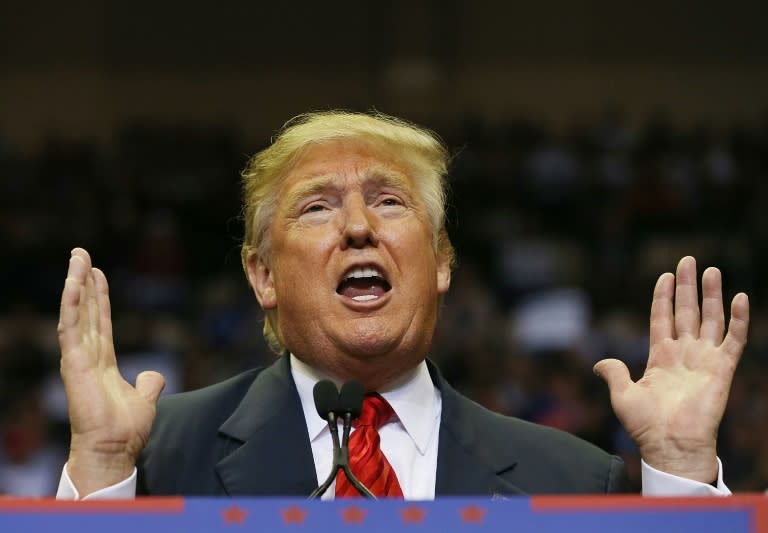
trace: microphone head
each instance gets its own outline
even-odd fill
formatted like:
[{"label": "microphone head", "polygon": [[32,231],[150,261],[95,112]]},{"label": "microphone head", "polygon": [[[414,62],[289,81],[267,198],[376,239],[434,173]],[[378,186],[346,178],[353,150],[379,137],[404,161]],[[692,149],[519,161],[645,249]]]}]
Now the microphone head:
[{"label": "microphone head", "polygon": [[327,420],[329,412],[334,412],[338,410],[339,406],[339,393],[335,384],[329,380],[321,380],[314,385],[313,392],[315,406],[320,417]]},{"label": "microphone head", "polygon": [[350,412],[352,420],[359,417],[362,409],[362,404],[365,392],[363,385],[357,381],[348,381],[342,385],[338,400],[339,402],[338,408],[342,413]]}]

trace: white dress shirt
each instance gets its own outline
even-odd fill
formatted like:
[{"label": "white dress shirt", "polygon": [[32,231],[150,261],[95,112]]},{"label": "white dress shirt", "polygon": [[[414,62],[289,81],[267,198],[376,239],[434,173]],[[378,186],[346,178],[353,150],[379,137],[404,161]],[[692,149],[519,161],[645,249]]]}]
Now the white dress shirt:
[{"label": "white dress shirt", "polygon": [[[381,447],[396,473],[405,498],[409,500],[432,500],[435,496],[439,427],[442,408],[441,396],[431,380],[426,364],[423,360],[416,368],[378,392],[389,402],[395,413],[392,419],[380,429]],[[313,388],[316,381],[330,378],[291,355],[291,372],[299,394],[311,444],[318,485],[327,479],[332,463],[332,438],[326,422],[318,416],[314,403]],[[641,462],[643,496],[726,496],[732,494],[722,480],[722,466],[719,460],[717,487],[661,472]],[[87,495],[84,499],[126,499],[135,497],[136,483],[136,469],[132,475],[119,483]],[[79,495],[64,466],[56,499],[73,500],[80,499]],[[324,500],[334,499],[335,481],[323,496]]]},{"label": "white dress shirt", "polygon": [[[378,391],[391,405],[395,413],[392,419],[379,429],[382,451],[396,472],[405,500],[434,500],[437,463],[438,439],[442,401],[439,392],[432,382],[426,364],[423,360],[417,367],[395,382]],[[331,434],[326,422],[320,418],[314,405],[313,388],[317,381],[328,378],[291,355],[291,371],[298,390],[307,424],[319,486],[331,472],[333,451]],[[334,499],[335,481],[323,496],[323,500]]]}]

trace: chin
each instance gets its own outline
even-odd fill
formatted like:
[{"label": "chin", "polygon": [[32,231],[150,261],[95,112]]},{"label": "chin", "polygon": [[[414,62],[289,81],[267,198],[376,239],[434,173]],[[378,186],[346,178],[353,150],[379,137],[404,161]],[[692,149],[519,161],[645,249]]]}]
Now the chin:
[{"label": "chin", "polygon": [[343,343],[346,348],[347,353],[352,354],[355,358],[368,359],[384,356],[389,354],[398,347],[398,343],[392,339],[383,339],[361,338],[358,337]]},{"label": "chin", "polygon": [[383,355],[403,348],[403,344],[407,344],[414,340],[408,324],[392,324],[391,321],[379,320],[373,317],[369,317],[352,321],[344,335],[343,342],[360,354]]}]

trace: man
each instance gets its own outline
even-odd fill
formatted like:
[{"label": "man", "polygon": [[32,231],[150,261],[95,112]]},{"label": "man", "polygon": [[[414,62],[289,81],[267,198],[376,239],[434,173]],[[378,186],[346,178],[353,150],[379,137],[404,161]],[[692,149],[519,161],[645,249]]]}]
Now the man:
[{"label": "man", "polygon": [[[618,491],[623,487],[624,470],[621,461],[565,433],[490,413],[452,390],[427,359],[440,303],[450,284],[453,251],[444,224],[444,185],[448,154],[434,134],[385,115],[327,112],[302,115],[287,124],[269,147],[254,157],[243,175],[246,232],[242,255],[249,282],[266,315],[265,334],[271,346],[283,356],[269,368],[250,371],[211,387],[162,399],[155,419],[155,406],[164,378],[153,371],[140,374],[134,389],[118,373],[113,346],[107,282],[84,249],[73,250],[62,298],[59,332],[62,355],[61,369],[69,404],[73,438],[59,493],[60,497],[132,496],[135,491],[151,494],[222,495],[307,495],[331,470],[331,437],[312,404],[312,385],[326,376],[339,383],[354,379],[382,398],[392,420],[378,428],[388,478],[386,495],[425,500],[448,494],[481,495]],[[703,304],[699,310],[695,260],[688,256],[679,262],[676,274],[662,274],[654,290],[650,324],[651,347],[645,376],[633,383],[623,362],[602,360],[594,368],[608,383],[615,412],[639,447],[643,460],[645,494],[727,494],[716,453],[716,436],[734,370],[746,341],[749,303],[745,294],[735,296],[731,305],[731,319],[725,336],[720,272],[707,268],[702,277]],[[379,434],[375,432],[371,445],[378,450]]]}]

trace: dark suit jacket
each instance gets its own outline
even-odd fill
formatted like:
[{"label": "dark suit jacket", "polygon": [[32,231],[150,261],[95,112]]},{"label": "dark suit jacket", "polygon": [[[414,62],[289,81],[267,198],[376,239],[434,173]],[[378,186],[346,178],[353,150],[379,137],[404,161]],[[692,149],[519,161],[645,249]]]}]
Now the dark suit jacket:
[{"label": "dark suit jacket", "polygon": [[[289,357],[283,357],[267,368],[251,370],[218,384],[196,391],[161,398],[149,442],[138,463],[138,493],[156,495],[260,495],[307,496],[318,484],[302,407],[290,370]],[[626,487],[624,462],[588,443],[564,432],[493,413],[459,394],[443,380],[434,365],[429,364],[430,373],[442,396],[442,412],[439,436],[436,484],[436,496],[453,495],[491,496],[551,493],[600,493],[621,491]]]}]

